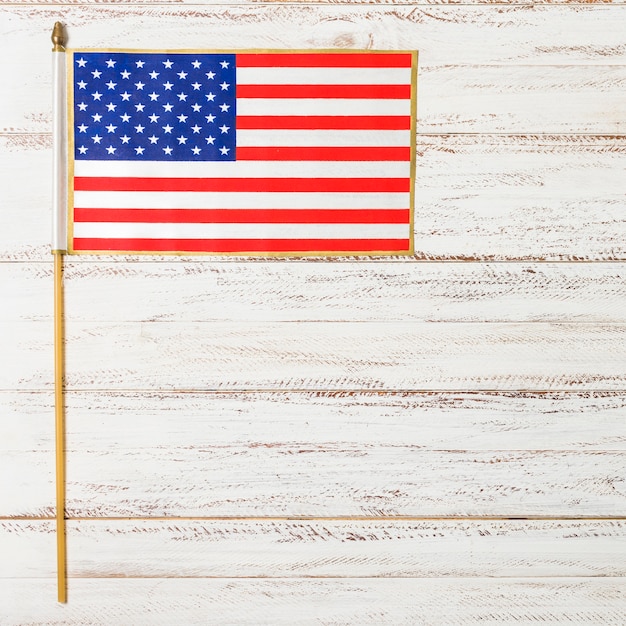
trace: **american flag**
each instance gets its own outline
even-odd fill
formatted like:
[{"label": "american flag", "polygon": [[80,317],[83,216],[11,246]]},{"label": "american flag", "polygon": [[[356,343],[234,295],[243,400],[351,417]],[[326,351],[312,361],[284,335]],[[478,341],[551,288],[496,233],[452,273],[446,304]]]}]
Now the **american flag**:
[{"label": "american flag", "polygon": [[127,252],[280,255],[321,254],[411,254],[412,234],[416,52],[269,52],[224,53],[162,52],[108,52],[75,50],[68,55],[71,68],[71,117],[70,252]]}]

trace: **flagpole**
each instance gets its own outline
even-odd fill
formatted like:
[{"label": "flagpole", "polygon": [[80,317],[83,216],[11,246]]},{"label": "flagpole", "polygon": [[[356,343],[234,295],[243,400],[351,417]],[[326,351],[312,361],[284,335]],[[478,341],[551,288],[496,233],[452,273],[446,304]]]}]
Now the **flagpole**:
[{"label": "flagpole", "polygon": [[57,578],[58,602],[63,603],[67,602],[66,587],[66,539],[65,516],[65,444],[63,381],[64,352],[63,347],[63,257],[62,253],[54,253],[54,271],[55,285],[54,289],[55,309],[55,331],[54,335],[55,355],[55,428],[56,450],[56,526],[57,548]]},{"label": "flagpole", "polygon": [[61,22],[56,22],[52,33],[53,51],[53,209],[52,252],[54,256],[54,333],[55,437],[56,459],[56,527],[57,549],[57,580],[58,602],[67,603],[67,564],[65,512],[66,487],[65,470],[64,367],[64,337],[63,256],[67,250],[66,235],[66,147],[65,126],[66,115],[65,104],[66,91],[65,70],[65,33]]}]

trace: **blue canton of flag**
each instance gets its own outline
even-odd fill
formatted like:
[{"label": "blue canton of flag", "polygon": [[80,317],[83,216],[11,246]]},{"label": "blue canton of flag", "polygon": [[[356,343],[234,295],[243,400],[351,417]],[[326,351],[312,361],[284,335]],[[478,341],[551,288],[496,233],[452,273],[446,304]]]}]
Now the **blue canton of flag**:
[{"label": "blue canton of flag", "polygon": [[191,54],[187,53],[157,54],[93,52],[76,55],[74,66],[74,134],[75,160],[146,161],[234,161],[236,149],[236,63],[234,54]]}]

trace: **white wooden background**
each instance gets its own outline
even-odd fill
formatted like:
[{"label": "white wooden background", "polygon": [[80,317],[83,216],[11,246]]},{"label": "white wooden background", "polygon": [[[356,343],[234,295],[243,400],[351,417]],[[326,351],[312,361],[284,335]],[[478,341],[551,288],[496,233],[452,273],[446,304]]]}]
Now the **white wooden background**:
[{"label": "white wooden background", "polygon": [[[623,3],[433,2],[154,2],[0,1],[3,60],[0,64],[0,347],[0,625],[347,624],[471,625],[528,624],[626,625],[626,7]],[[52,259],[50,254],[51,140],[50,31],[55,20],[64,21],[73,47],[312,48],[419,49],[419,72],[415,258],[249,260],[233,258],[85,257],[67,260],[67,404],[69,605],[56,604],[54,509]]]}]

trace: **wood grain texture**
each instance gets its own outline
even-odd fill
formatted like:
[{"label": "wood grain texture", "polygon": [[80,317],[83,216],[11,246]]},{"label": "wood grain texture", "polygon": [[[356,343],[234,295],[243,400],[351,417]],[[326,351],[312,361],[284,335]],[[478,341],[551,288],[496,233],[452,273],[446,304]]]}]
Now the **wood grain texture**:
[{"label": "wood grain texture", "polygon": [[[626,342],[624,325],[526,323],[416,323],[406,322],[373,323],[311,322],[275,323],[184,323],[171,322],[125,323],[103,321],[67,323],[66,380],[69,390],[185,390],[189,391],[266,389],[271,390],[480,390],[622,390],[625,378]],[[52,354],[50,322],[16,322],[0,330],[0,339],[7,350],[21,356],[10,369],[0,373],[0,389],[50,389],[52,384],[51,363],[46,363],[46,355]]]},{"label": "wood grain texture", "polygon": [[[626,138],[605,136],[499,135],[420,136],[418,147],[415,222],[415,258],[395,261],[430,260],[532,260],[551,261],[574,260],[623,260],[626,256],[626,220],[623,209],[623,181],[626,176]],[[0,165],[5,173],[6,183],[0,191],[5,206],[20,206],[20,219],[16,220],[10,211],[0,212],[0,254],[4,259],[26,261],[50,261],[50,208],[51,168],[49,147],[46,135],[0,135]],[[187,257],[184,262],[233,262],[226,258]],[[99,263],[125,259],[110,257],[82,257],[85,263]],[[149,258],[163,261],[157,257],[128,257],[128,262],[139,263]],[[28,176],[29,166],[41,173],[34,179]],[[30,192],[24,197],[24,184]],[[361,258],[360,265],[369,259]]]},{"label": "wood grain texture", "polygon": [[[625,515],[623,472],[626,435],[624,428],[625,394],[605,393],[401,393],[180,393],[70,393],[67,397],[67,441],[72,515],[132,515],[316,515],[466,515]],[[52,393],[0,393],[5,434],[0,444],[0,473],[8,478],[0,484],[0,516],[50,516],[53,512],[53,464]]]},{"label": "wood grain texture", "polygon": [[[621,7],[608,5],[568,7],[561,5],[513,6],[414,6],[284,5],[271,3],[267,5],[169,6],[156,9],[147,5],[27,6],[7,6],[3,11],[7,32],[5,45],[15,51],[16,62],[0,67],[0,82],[15,96],[0,103],[0,129],[13,132],[49,132],[51,113],[48,57],[39,52],[49,39],[50,24],[57,18],[67,23],[70,47],[153,48],[157,40],[162,48],[208,48],[224,49],[261,48],[419,49],[420,57],[418,112],[418,132],[578,133],[623,134],[626,109],[622,95],[625,80],[626,32],[620,27]],[[545,30],[546,23],[558,23],[560,28]]]},{"label": "wood grain texture", "polygon": [[415,245],[417,258],[474,260],[539,258],[547,260],[624,258],[620,240],[624,222],[621,212],[626,161],[622,156],[622,139],[613,137],[559,136],[490,136],[466,136],[436,137],[432,143],[419,138],[416,177]]},{"label": "wood grain texture", "polygon": [[624,452],[464,452],[422,452],[410,446],[381,447],[365,450],[333,442],[317,447],[306,445],[217,449],[201,437],[192,450],[141,450],[125,449],[126,455],[72,452],[74,461],[68,468],[68,510],[78,516],[141,516],[170,515],[193,516],[352,516],[466,516],[499,515],[519,517],[537,515],[556,517],[569,515],[622,516],[626,514],[626,493],[623,469],[626,463]]},{"label": "wood grain texture", "polygon": [[[626,513],[626,494],[623,471],[626,455],[623,451],[558,452],[542,451],[425,451],[410,445],[360,447],[338,442],[315,445],[300,443],[286,445],[216,446],[199,432],[193,445],[155,448],[125,445],[116,450],[68,450],[67,512],[76,517],[464,517],[624,517]],[[50,452],[8,452],[0,460],[0,468],[12,481],[3,488],[8,517],[50,517],[53,513],[53,477],[49,469]],[[28,490],[20,471],[38,472],[40,477]]]},{"label": "wood grain texture", "polygon": [[[411,2],[406,6],[380,2],[375,6],[337,5],[261,2],[254,3],[236,2],[226,6],[195,2],[188,7],[179,2],[174,5],[155,7],[141,2],[122,5],[103,2],[96,6],[88,4],[58,7],[36,3],[26,7],[11,3],[3,8],[9,40],[18,42],[20,48],[33,50],[27,43],[44,38],[47,47],[50,34],[48,24],[58,16],[67,24],[69,47],[154,47],[156,33],[163,48],[178,49],[182,47],[208,49],[205,32],[212,28],[212,44],[215,49],[232,48],[307,48],[417,49],[427,57],[419,62],[426,67],[450,64],[503,64],[512,65],[541,63],[563,65],[624,63],[626,54],[622,46],[625,35],[618,20],[624,9],[619,3],[583,3],[570,7],[554,3],[535,3],[531,6],[463,5],[432,6]],[[124,15],[125,28],[117,28],[108,20]],[[183,22],[186,27],[185,40],[177,29]],[[31,53],[21,63],[32,63],[36,55]],[[561,28],[554,28],[545,24],[560,21]],[[248,36],[250,41],[241,43],[242,36]],[[465,41],[459,40],[458,33],[464,34]],[[443,46],[442,37],[450,36]],[[132,29],[139,22],[142,29]]]},{"label": "wood grain texture", "polygon": [[[0,144],[0,279],[5,297],[0,312],[0,576],[0,625],[25,626],[40,624],[401,624],[437,626],[521,624],[584,624],[622,626],[626,621],[626,421],[624,307],[626,136],[626,34],[623,4],[431,2],[238,2],[17,2],[0,2],[0,28],[12,60],[0,66]],[[67,262],[67,418],[70,605],[54,605],[51,266],[49,253],[50,153],[49,33],[57,18],[65,22],[74,47],[419,49],[420,53],[414,258],[276,261],[86,257]]]},{"label": "wood grain texture", "polygon": [[[333,441],[349,448],[366,450],[407,446],[424,451],[464,450],[477,452],[498,451],[626,451],[626,392],[448,392],[430,393],[408,392],[259,392],[190,393],[97,391],[68,393],[66,399],[68,447],[90,453],[113,454],[124,448],[172,449],[182,450],[192,448],[198,437],[218,448],[239,447],[288,449],[297,446],[324,447]],[[0,392],[4,436],[0,441],[1,452],[51,452],[54,446],[51,419],[53,398],[50,392]]]},{"label": "wood grain texture", "polygon": [[[529,324],[417,323],[403,322],[377,323],[307,322],[277,323],[170,322],[126,323],[104,321],[67,323],[67,351],[66,380],[69,390],[249,390],[253,389],[284,390],[482,390],[620,390],[624,385],[625,331],[624,324],[592,325],[533,323]],[[51,354],[51,322],[15,322],[0,329],[0,339],[7,351],[20,355],[11,368],[0,373],[0,389],[51,389],[53,377],[45,356]]]},{"label": "wood grain texture", "polygon": [[[419,578],[516,577],[520,578],[593,576],[620,577],[626,573],[626,523],[614,521],[410,521],[168,520],[69,520],[67,536],[70,578],[301,578],[365,578],[384,577]],[[54,543],[54,521],[4,521],[0,522],[0,543],[3,553],[13,552],[23,555],[18,563],[5,561],[0,564],[0,578],[49,578],[55,575],[55,564],[50,546]]]},{"label": "wood grain texture", "polygon": [[63,606],[42,600],[55,597],[55,582],[51,579],[9,579],[0,586],[0,600],[5,608],[5,625],[10,626],[94,625],[108,626],[112,623],[131,623],[137,626],[170,626],[174,623],[203,626],[209,620],[220,624],[290,626],[296,622],[305,626],[362,624],[421,626],[457,626],[461,624],[486,626],[546,624],[561,624],[623,626],[625,600],[623,578],[446,579],[280,579],[276,580],[200,579],[120,579],[74,579],[70,580],[69,605]]},{"label": "wood grain texture", "polygon": [[[148,322],[152,321],[205,322],[249,321],[286,322],[306,321],[433,322],[577,322],[618,323],[623,320],[623,295],[626,291],[626,272],[621,264],[613,263],[575,265],[543,263],[401,263],[379,259],[373,262],[345,263],[231,262],[214,264],[202,259],[182,262],[176,259],[136,262],[109,260],[89,262],[84,258],[66,260],[64,274],[67,320],[78,321]],[[6,284],[5,293],[12,306],[0,308],[0,322],[50,320],[53,280],[51,262],[43,263],[0,263],[0,283]]]},{"label": "wood grain texture", "polygon": [[[264,320],[269,321],[422,321],[461,322],[512,321],[521,322],[542,321],[621,322],[623,295],[626,291],[626,274],[620,264],[578,266],[537,264],[400,264],[380,262],[348,264],[223,264],[219,266],[189,263],[108,265],[104,267],[82,264],[70,265],[67,272],[67,300],[71,319],[101,319],[104,311],[118,319],[142,321],[150,319],[188,321]],[[141,290],[143,296],[141,304],[131,295]],[[202,284],[202,293],[193,294],[194,286]]]}]

